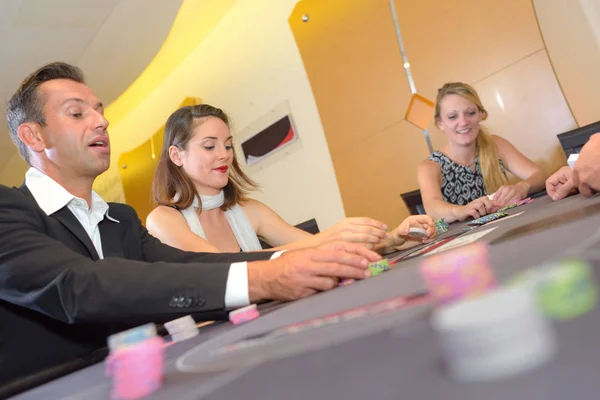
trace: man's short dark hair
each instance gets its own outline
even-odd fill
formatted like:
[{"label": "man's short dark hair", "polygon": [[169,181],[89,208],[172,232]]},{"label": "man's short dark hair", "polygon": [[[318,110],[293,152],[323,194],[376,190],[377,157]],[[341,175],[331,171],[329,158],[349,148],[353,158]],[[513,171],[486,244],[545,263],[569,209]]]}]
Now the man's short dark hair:
[{"label": "man's short dark hair", "polygon": [[38,91],[38,87],[45,82],[57,79],[67,79],[85,84],[83,72],[78,67],[62,62],[56,62],[45,65],[27,77],[20,85],[17,90],[8,102],[6,119],[13,143],[15,144],[24,160],[30,165],[28,147],[22,142],[18,136],[18,127],[25,122],[32,122],[40,124],[42,127],[46,125],[45,117],[43,112],[44,100]]}]

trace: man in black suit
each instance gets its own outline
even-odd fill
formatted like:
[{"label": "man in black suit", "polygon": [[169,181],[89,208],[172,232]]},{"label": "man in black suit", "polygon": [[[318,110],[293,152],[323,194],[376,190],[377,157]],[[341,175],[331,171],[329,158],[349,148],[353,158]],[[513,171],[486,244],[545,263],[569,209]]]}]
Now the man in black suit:
[{"label": "man in black suit", "polygon": [[95,178],[110,166],[110,145],[102,104],[84,81],[81,71],[66,63],[54,63],[43,67],[26,78],[8,103],[7,121],[13,141],[30,166],[21,189],[0,186],[0,386],[4,383],[83,356],[105,344],[107,335],[149,321],[162,322],[189,314],[200,320],[226,317],[226,310],[269,299],[292,300],[335,287],[340,278],[363,278],[368,275],[367,264],[381,257],[361,246],[340,242],[282,254],[260,253],[219,254],[183,252],[165,245],[148,234],[130,206],[114,203],[108,204],[91,188]]}]

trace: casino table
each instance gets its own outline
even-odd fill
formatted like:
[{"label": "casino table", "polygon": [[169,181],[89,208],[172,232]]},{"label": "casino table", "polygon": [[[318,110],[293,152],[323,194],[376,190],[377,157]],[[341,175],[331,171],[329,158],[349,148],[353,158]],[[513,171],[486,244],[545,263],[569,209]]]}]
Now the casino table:
[{"label": "casino table", "polygon": [[[149,399],[304,399],[308,398],[379,399],[520,399],[543,400],[574,398],[579,400],[600,398],[600,312],[598,308],[576,319],[552,323],[557,333],[558,351],[548,363],[520,375],[489,382],[468,383],[452,380],[444,370],[438,341],[427,319],[434,305],[420,297],[403,305],[393,299],[424,292],[425,288],[417,269],[422,256],[399,262],[383,274],[298,301],[285,304],[275,303],[264,305],[258,319],[236,327],[226,322],[203,327],[199,336],[167,347],[164,386]],[[578,256],[589,260],[598,278],[600,273],[600,196],[585,198],[575,195],[557,202],[545,197],[508,211],[515,218],[505,218],[465,233],[465,235],[496,227],[480,240],[490,243],[490,254],[493,270],[499,282],[505,282],[524,269],[567,256]],[[105,366],[101,362],[20,394],[14,399],[106,399],[110,397],[111,380],[105,376]],[[463,231],[465,223],[452,224],[447,235]]]}]

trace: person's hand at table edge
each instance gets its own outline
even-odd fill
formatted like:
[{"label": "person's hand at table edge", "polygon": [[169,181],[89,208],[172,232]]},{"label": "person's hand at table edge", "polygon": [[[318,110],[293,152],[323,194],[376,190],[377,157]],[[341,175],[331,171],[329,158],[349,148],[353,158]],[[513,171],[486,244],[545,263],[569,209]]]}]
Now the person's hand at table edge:
[{"label": "person's hand at table edge", "polygon": [[280,257],[271,260],[251,262],[248,263],[248,286],[250,303],[255,303],[262,300],[294,300],[309,296],[318,292],[329,290],[337,286],[339,281],[346,278],[363,279],[370,276],[369,263],[381,260],[381,256],[360,244],[345,242],[330,242],[311,248],[285,251]]}]

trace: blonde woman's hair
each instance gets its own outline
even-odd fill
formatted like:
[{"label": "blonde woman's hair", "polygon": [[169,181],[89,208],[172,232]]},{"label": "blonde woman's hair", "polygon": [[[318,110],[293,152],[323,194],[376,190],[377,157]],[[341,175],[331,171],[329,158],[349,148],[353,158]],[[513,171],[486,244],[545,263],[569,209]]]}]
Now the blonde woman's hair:
[{"label": "blonde woman's hair", "polygon": [[[501,186],[508,183],[505,175],[502,171],[498,159],[498,150],[496,145],[491,136],[483,125],[480,125],[479,132],[476,143],[478,150],[478,157],[481,170],[486,191],[489,194],[493,193]],[[447,95],[456,94],[474,103],[482,114],[482,120],[487,119],[487,114],[477,93],[473,87],[465,83],[457,82],[451,82],[445,84],[438,92],[435,109],[435,116],[436,122],[440,122],[440,103]]]}]

